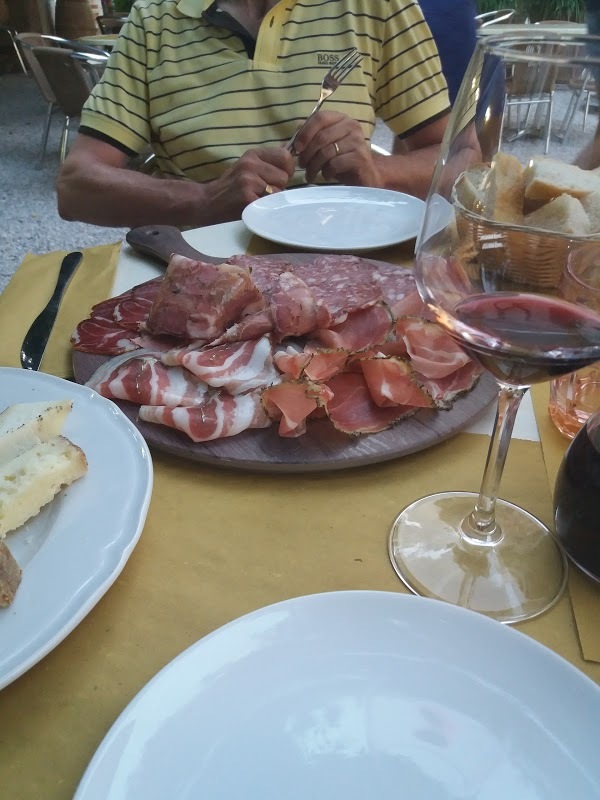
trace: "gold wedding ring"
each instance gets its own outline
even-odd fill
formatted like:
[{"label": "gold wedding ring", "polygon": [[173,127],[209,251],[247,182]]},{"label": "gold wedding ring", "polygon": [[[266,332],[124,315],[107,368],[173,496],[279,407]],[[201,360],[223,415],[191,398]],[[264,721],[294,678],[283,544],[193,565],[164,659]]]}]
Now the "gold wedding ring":
[{"label": "gold wedding ring", "polygon": [[340,156],[340,152],[339,147],[337,142],[335,142],[333,143],[336,153],[336,155]]},{"label": "gold wedding ring", "polygon": [[274,191],[272,186],[268,184],[265,186],[264,193],[264,194],[271,195],[273,192]]}]

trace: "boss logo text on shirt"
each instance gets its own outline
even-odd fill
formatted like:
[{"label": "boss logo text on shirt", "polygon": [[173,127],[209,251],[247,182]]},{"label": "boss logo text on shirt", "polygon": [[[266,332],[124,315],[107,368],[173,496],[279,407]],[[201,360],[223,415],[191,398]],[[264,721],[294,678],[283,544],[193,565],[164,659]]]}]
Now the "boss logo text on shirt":
[{"label": "boss logo text on shirt", "polygon": [[340,59],[339,54],[335,53],[329,53],[321,52],[317,54],[317,62],[319,66],[332,66],[336,64]]}]

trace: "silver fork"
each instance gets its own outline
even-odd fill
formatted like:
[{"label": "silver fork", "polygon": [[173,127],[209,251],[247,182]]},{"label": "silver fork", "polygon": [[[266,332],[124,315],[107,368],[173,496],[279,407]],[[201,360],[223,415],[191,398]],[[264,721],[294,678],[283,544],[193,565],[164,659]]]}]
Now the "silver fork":
[{"label": "silver fork", "polygon": [[325,100],[333,94],[333,93],[349,74],[362,60],[362,55],[354,48],[347,53],[327,72],[322,80],[319,99],[312,111],[285,146],[286,150],[293,152],[295,140],[297,136],[312,116],[318,111]]}]

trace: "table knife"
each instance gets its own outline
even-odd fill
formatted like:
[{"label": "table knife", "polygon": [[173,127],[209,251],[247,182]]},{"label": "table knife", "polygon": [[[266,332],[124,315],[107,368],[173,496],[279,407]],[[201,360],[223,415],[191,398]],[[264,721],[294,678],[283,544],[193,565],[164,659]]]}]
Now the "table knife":
[{"label": "table knife", "polygon": [[21,366],[25,369],[38,370],[51,332],[57,317],[59,306],[67,286],[83,257],[82,252],[71,252],[65,256],[62,262],[54,291],[47,305],[33,322],[25,336],[21,348]]}]

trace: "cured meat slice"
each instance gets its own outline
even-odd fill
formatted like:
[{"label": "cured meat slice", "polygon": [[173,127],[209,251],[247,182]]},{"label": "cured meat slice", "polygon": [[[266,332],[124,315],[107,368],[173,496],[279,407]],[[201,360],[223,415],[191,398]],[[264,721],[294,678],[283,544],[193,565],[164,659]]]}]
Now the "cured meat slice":
[{"label": "cured meat slice", "polygon": [[171,334],[188,340],[201,339],[212,341],[222,334],[232,323],[237,322],[247,308],[260,301],[260,293],[251,280],[249,271],[245,268],[226,263],[217,265],[196,261],[175,254],[168,265],[166,274],[150,312],[147,325],[149,332],[153,334]]},{"label": "cured meat slice", "polygon": [[133,287],[128,293],[132,297],[136,299],[146,299],[152,302],[155,300],[158,295],[164,279],[165,277],[161,276]]},{"label": "cured meat slice", "polygon": [[268,427],[271,423],[261,404],[260,392],[256,391],[241,395],[233,396],[225,392],[217,392],[205,400],[200,406],[169,408],[165,406],[142,405],[139,412],[140,419],[150,423],[161,424],[181,431],[195,442],[201,442],[230,437],[249,429]]},{"label": "cured meat slice", "polygon": [[280,372],[287,377],[296,380],[300,378],[303,372],[304,368],[310,361],[313,354],[296,345],[289,345],[285,347],[281,346],[275,350],[273,357],[275,365]]},{"label": "cured meat slice", "polygon": [[326,405],[332,398],[333,394],[326,386],[309,381],[285,381],[277,385],[266,388],[262,393],[262,400],[263,406],[269,417],[279,421],[278,433],[283,437],[297,437],[306,432],[306,418],[319,408]]},{"label": "cured meat slice", "polygon": [[324,381],[332,377],[343,370],[347,361],[349,355],[347,350],[342,349],[334,350],[328,350],[318,349],[313,352],[309,361],[304,370],[304,376],[314,381]]},{"label": "cured meat slice", "polygon": [[71,337],[71,343],[76,350],[98,354],[114,355],[137,349],[138,345],[134,340],[136,336],[135,332],[124,329],[112,320],[91,317],[79,323]]},{"label": "cured meat slice", "polygon": [[470,362],[470,358],[442,328],[434,323],[408,318],[398,320],[396,327],[397,336],[402,337],[407,347],[408,353],[415,369],[427,377],[435,379],[446,377]]},{"label": "cured meat slice", "polygon": [[422,385],[432,397],[436,407],[442,409],[450,408],[457,396],[470,390],[476,383],[483,371],[482,367],[474,361],[469,362],[448,376],[436,379],[426,377],[415,372],[417,380],[422,381]]},{"label": "cured meat slice", "polygon": [[373,305],[382,299],[382,289],[374,280],[372,274],[372,264],[356,256],[340,255],[325,255],[316,257],[312,262],[294,264],[293,271],[313,292],[317,307],[317,322],[319,328],[329,328],[343,322],[350,313]]},{"label": "cured meat slice", "polygon": [[101,319],[109,321],[114,320],[114,308],[122,301],[123,297],[119,296],[117,297],[112,297],[98,303],[93,306],[90,312],[90,317],[97,319]]},{"label": "cured meat slice", "polygon": [[184,356],[188,353],[201,350],[206,343],[204,340],[197,340],[185,345],[173,347],[161,354],[161,361],[165,364],[169,366],[181,365]]},{"label": "cured meat slice", "polygon": [[223,335],[214,340],[211,344],[216,345],[230,342],[234,342],[257,339],[273,330],[273,320],[269,309],[264,309],[245,316],[237,323],[228,328]]},{"label": "cured meat slice", "polygon": [[417,408],[404,406],[378,407],[372,398],[362,372],[343,372],[332,378],[327,384],[333,393],[333,397],[327,404],[327,413],[330,420],[336,429],[349,434],[367,434],[380,432],[390,427],[401,419],[415,412]]},{"label": "cured meat slice", "polygon": [[181,367],[168,367],[160,362],[157,357],[150,355],[139,356],[135,354],[126,359],[121,356],[107,362],[98,369],[86,384],[104,397],[129,401],[142,405],[158,405],[171,407],[200,405],[205,399],[208,389],[206,384]]},{"label": "cured meat slice", "polygon": [[[415,279],[412,271],[390,264],[371,264],[373,279],[381,288],[383,299],[390,307],[395,316],[410,313],[418,314],[424,307],[417,290]],[[414,312],[404,309],[415,309]]]},{"label": "cured meat slice", "polygon": [[394,322],[388,307],[380,303],[351,313],[344,322],[329,329],[319,330],[314,333],[314,340],[324,347],[331,349],[345,349],[349,351],[358,351],[367,349],[386,341],[392,332]]},{"label": "cured meat slice", "polygon": [[152,305],[152,301],[143,297],[126,296],[121,298],[120,302],[115,305],[113,311],[113,319],[123,328],[130,330],[138,331],[143,328],[148,318]]},{"label": "cured meat slice", "polygon": [[225,389],[231,394],[235,395],[255,388],[267,386],[280,381],[280,377],[273,363],[272,346],[269,337],[265,336],[258,340],[220,345],[213,347],[206,347],[199,350],[187,352],[181,358],[182,365],[211,386]]},{"label": "cured meat slice", "polygon": [[317,326],[317,315],[318,309],[314,294],[304,281],[292,272],[284,271],[277,278],[275,286],[269,297],[270,308],[275,332],[278,339],[282,339],[289,336],[300,336],[313,331]]},{"label": "cured meat slice", "polygon": [[360,364],[370,394],[376,404],[381,407],[403,405],[401,406],[434,407],[432,398],[416,379],[413,368],[406,361],[393,357],[374,357],[361,359]]}]

